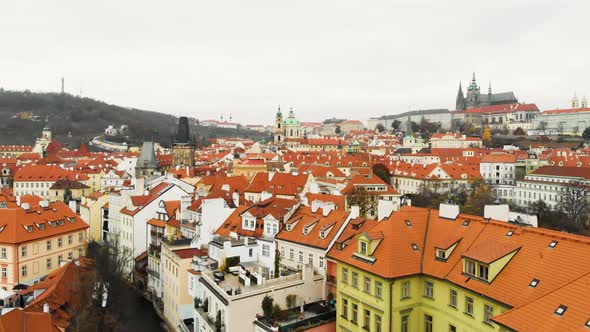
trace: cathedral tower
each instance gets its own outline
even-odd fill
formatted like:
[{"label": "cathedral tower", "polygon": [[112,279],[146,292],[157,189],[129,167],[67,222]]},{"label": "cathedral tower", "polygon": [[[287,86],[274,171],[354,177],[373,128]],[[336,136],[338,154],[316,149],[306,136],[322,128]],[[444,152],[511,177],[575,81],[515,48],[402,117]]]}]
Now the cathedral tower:
[{"label": "cathedral tower", "polygon": [[174,166],[185,166],[194,167],[194,145],[190,137],[189,124],[187,117],[179,117],[179,124],[175,139],[173,143],[172,150],[173,159],[172,164]]},{"label": "cathedral tower", "polygon": [[274,142],[277,143],[283,143],[284,141],[284,132],[283,121],[283,117],[279,104],[276,114],[275,118],[274,137]]}]

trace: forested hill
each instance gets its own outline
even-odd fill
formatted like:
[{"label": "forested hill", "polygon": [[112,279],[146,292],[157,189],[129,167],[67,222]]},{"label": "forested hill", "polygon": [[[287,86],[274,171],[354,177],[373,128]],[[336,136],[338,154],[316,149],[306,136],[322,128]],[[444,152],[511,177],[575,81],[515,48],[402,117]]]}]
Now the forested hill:
[{"label": "forested hill", "polygon": [[[130,143],[136,144],[144,139],[153,138],[167,145],[177,127],[177,118],[167,114],[111,105],[101,101],[89,98],[57,93],[36,93],[28,91],[6,91],[0,90],[0,144],[32,144],[39,135],[47,119],[54,134],[58,139],[75,146],[81,142],[90,140],[95,136],[103,134],[105,128],[109,125],[115,126],[128,125]],[[250,131],[197,127],[192,126],[192,134],[200,139],[217,136],[247,136],[256,139],[263,137],[259,134]],[[193,116],[198,118],[198,113]]]}]

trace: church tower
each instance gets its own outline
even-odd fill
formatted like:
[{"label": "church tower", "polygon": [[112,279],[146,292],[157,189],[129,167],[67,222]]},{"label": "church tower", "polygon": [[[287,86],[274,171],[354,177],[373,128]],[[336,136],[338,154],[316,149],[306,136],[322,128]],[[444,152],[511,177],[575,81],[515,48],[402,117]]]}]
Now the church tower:
[{"label": "church tower", "polygon": [[279,104],[278,109],[275,117],[274,138],[274,142],[278,144],[280,144],[284,142],[284,132],[283,121],[283,117]]},{"label": "church tower", "polygon": [[587,108],[588,106],[587,100],[586,96],[584,96],[581,101],[581,107],[583,108]]},{"label": "church tower", "polygon": [[571,101],[572,108],[578,108],[579,106],[579,101],[577,96],[575,92],[574,95]]},{"label": "church tower", "polygon": [[173,157],[172,166],[183,166],[194,167],[194,150],[195,146],[191,140],[190,135],[188,117],[179,117],[179,123],[178,130],[176,134],[172,148],[172,153]]},{"label": "church tower", "polygon": [[463,94],[461,83],[462,82],[460,82],[458,91],[456,99],[456,106],[455,110],[458,111],[467,109],[466,108],[466,103],[465,98]]},{"label": "church tower", "polygon": [[480,89],[476,82],[475,73],[473,73],[471,84],[468,86],[467,93],[467,108],[475,108],[479,106]]},{"label": "church tower", "polygon": [[42,131],[41,137],[36,138],[36,142],[35,145],[32,152],[39,153],[40,155],[44,155],[45,151],[52,140],[52,132],[47,122]]},{"label": "church tower", "polygon": [[285,137],[288,138],[300,138],[300,134],[301,128],[300,121],[295,118],[293,109],[291,107],[288,117],[283,123],[285,131]]}]

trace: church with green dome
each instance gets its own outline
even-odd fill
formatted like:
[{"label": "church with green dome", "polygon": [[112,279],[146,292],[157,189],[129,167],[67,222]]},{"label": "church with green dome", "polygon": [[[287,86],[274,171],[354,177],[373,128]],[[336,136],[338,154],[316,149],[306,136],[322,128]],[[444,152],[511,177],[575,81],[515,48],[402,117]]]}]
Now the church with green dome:
[{"label": "church with green dome", "polygon": [[299,120],[295,118],[294,112],[292,108],[290,110],[287,118],[283,118],[282,112],[279,106],[276,114],[274,132],[274,142],[277,144],[283,144],[287,141],[301,138],[303,135],[301,128],[301,124]]}]

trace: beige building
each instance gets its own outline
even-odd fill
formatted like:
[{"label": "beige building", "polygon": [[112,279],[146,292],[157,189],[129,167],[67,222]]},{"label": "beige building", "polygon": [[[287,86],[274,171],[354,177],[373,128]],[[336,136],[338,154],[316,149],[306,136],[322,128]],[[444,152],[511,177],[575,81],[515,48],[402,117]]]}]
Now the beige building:
[{"label": "beige building", "polygon": [[183,319],[191,318],[193,313],[193,299],[189,294],[187,287],[188,283],[187,271],[191,268],[194,255],[200,256],[205,254],[202,250],[190,247],[190,240],[184,239],[175,241],[162,241],[161,252],[161,268],[162,292],[164,307],[164,314],[169,324],[176,331],[182,331],[180,327]]},{"label": "beige building", "polygon": [[0,227],[0,287],[11,290],[15,284],[33,284],[60,266],[60,263],[83,256],[86,246],[88,225],[67,206],[63,202],[50,203],[41,200],[39,206],[30,207],[28,203],[23,203],[19,206],[10,206],[0,209],[0,219],[3,223]]},{"label": "beige building", "polygon": [[[103,236],[103,226],[105,219],[108,220],[108,203],[109,199],[108,195],[98,192],[94,192],[86,196],[83,196],[80,206],[80,216],[89,226],[89,240],[98,242],[102,242]],[[106,208],[106,216],[104,213]]]}]

